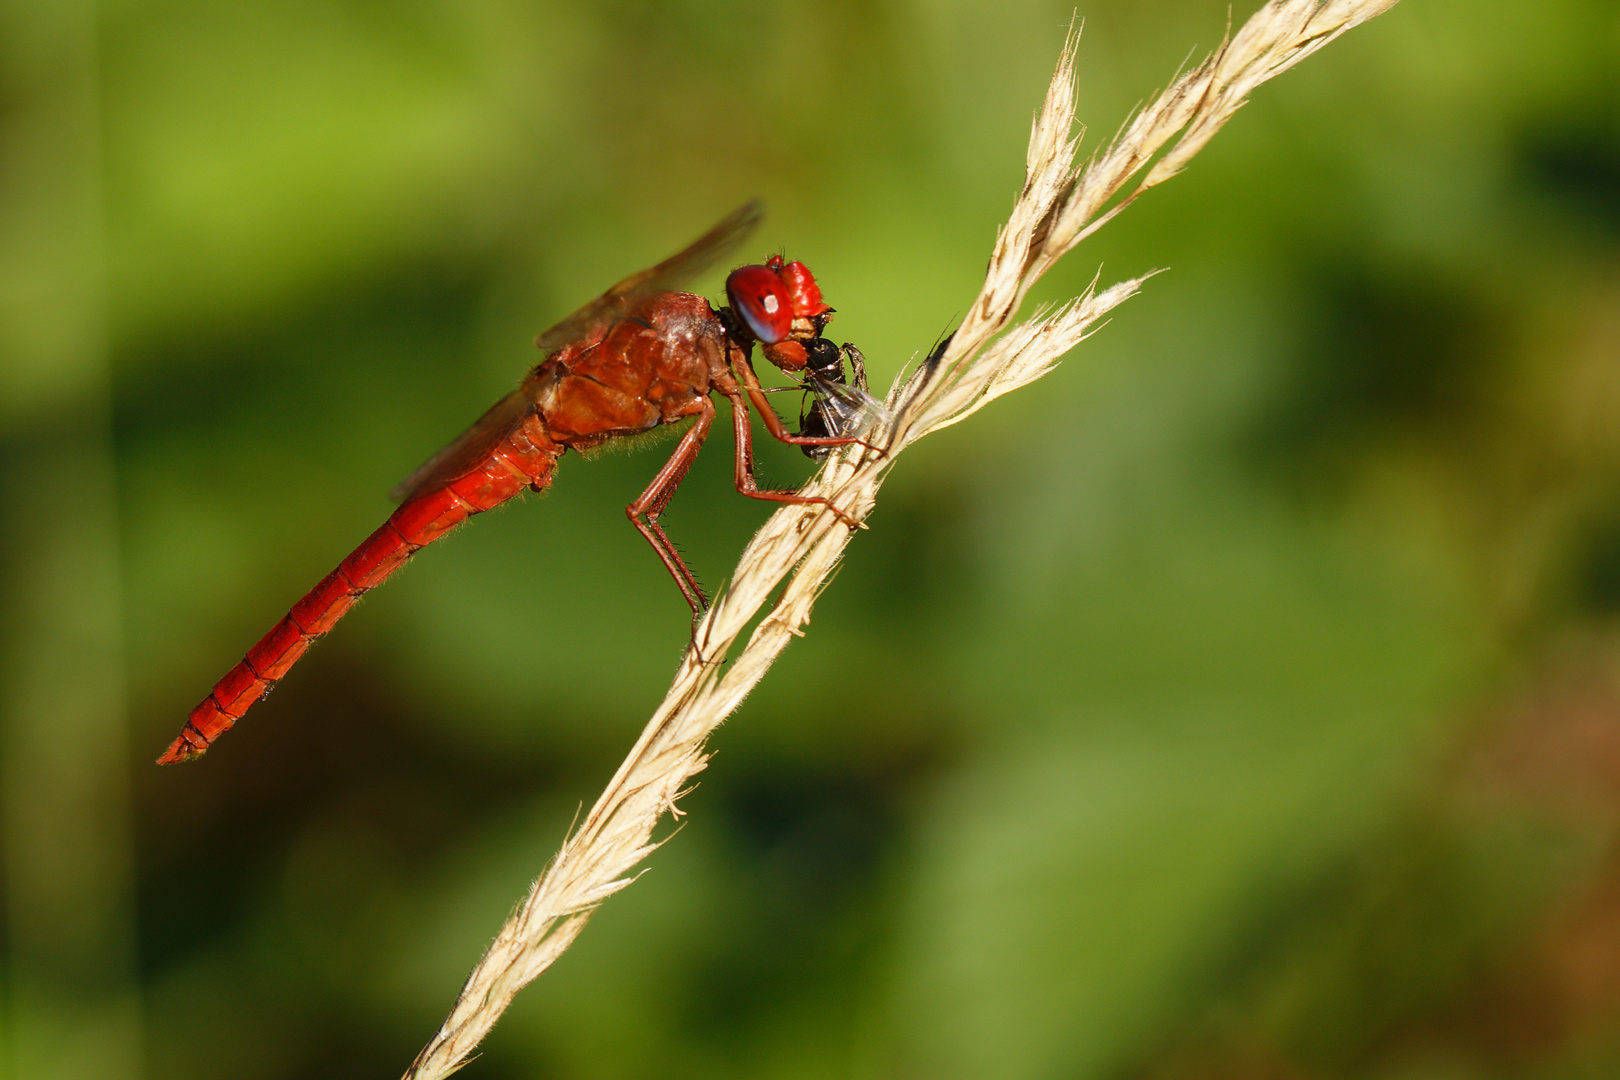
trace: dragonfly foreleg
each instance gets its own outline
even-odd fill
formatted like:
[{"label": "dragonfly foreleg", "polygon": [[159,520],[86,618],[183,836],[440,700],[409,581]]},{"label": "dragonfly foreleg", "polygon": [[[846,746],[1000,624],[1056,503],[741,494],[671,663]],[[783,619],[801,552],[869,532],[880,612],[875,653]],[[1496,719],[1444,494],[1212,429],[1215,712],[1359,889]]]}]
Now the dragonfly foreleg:
[{"label": "dragonfly foreleg", "polygon": [[[735,485],[739,492],[751,498],[794,505],[823,505],[853,530],[862,524],[824,497],[802,495],[795,491],[759,489],[755,478],[752,448],[752,434],[748,411],[748,399],[734,380],[728,378],[715,380],[715,385],[727,398],[732,408],[736,444]],[[764,401],[762,392],[755,403],[762,413],[768,428],[787,434],[780,420]],[[858,440],[842,439],[832,441],[838,444],[847,444]],[[782,440],[804,445],[791,436]]]}]

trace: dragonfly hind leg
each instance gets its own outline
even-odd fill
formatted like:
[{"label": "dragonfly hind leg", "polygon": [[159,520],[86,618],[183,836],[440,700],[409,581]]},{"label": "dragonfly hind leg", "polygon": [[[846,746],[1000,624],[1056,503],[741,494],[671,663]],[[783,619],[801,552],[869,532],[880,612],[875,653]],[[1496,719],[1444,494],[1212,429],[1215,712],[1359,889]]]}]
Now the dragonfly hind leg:
[{"label": "dragonfly hind leg", "polygon": [[659,523],[659,518],[694,461],[712,427],[715,416],[714,405],[707,396],[695,398],[688,415],[696,415],[697,420],[681,439],[672,455],[640,496],[626,508],[627,517],[653,547],[692,608],[695,620],[708,607],[708,599],[695,577]]}]

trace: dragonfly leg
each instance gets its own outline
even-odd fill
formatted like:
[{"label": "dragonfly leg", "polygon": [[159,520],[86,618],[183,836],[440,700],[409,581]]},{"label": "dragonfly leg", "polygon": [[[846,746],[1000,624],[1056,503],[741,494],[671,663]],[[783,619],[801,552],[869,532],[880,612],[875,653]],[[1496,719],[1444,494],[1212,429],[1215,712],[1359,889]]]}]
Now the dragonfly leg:
[{"label": "dragonfly leg", "polygon": [[[795,491],[759,489],[755,478],[752,448],[752,435],[746,398],[734,379],[714,378],[714,384],[728,399],[731,404],[736,442],[735,486],[740,493],[751,498],[788,504],[825,506],[851,529],[860,527],[860,523],[823,496],[804,496]],[[843,445],[858,441],[850,439],[803,439],[792,437],[783,440],[799,445]],[[764,401],[762,392],[756,404],[767,419],[767,427],[772,423],[786,434],[780,420]]]},{"label": "dragonfly leg", "polygon": [[706,395],[695,399],[690,412],[698,417],[693,426],[683,435],[674,452],[642,494],[626,508],[627,517],[655,550],[692,608],[695,619],[707,608],[708,600],[696,579],[658,522],[660,516],[691,466],[712,426],[715,415],[714,405]]},{"label": "dragonfly leg", "polygon": [[[731,398],[735,407],[734,391],[744,391],[757,409],[768,432],[776,439],[789,445],[804,447],[830,447],[858,445],[881,454],[886,453],[882,448],[855,437],[806,437],[791,433],[767,403],[764,391],[746,356],[732,365],[736,373],[735,379],[728,376],[724,382],[715,377],[714,384]],[[864,363],[859,368],[860,376],[864,381]],[[767,494],[761,493],[754,497],[769,498]],[[732,389],[726,390],[728,383]]]}]

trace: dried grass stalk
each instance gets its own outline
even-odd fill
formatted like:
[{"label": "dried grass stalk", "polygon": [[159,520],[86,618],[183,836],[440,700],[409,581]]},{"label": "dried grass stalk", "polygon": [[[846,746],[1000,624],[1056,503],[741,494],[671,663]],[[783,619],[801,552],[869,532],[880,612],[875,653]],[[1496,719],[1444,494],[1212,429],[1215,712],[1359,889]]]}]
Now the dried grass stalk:
[{"label": "dried grass stalk", "polygon": [[[924,436],[959,422],[990,401],[1046,374],[1106,313],[1139,291],[1141,277],[1097,291],[1095,281],[1080,297],[1009,328],[1029,289],[1053,264],[1142,193],[1177,174],[1263,82],[1294,65],[1347,30],[1392,7],[1395,0],[1271,0],[1212,54],[1137,113],[1110,144],[1077,169],[1073,161],[1081,133],[1075,131],[1073,65],[1078,33],[1070,34],[1031,134],[1024,187],[997,238],[982,289],[948,345],[889,391],[890,419],[867,438],[885,452],[854,447],[832,457],[804,491],[826,497],[859,522],[868,517],[883,479],[904,449]],[[691,779],[707,765],[706,737],[734,710],[802,626],[853,532],[822,506],[789,506],[775,512],[741,555],[733,585],[719,596],[704,619],[666,697],[594,806],[567,839],[472,973],[446,1021],[406,1074],[407,1080],[429,1080],[449,1075],[465,1063],[519,990],[547,968],[571,944],[599,903],[633,881],[632,871],[655,847],[653,828],[666,813],[678,817],[677,801]],[[721,666],[740,634],[785,580],[787,587],[728,667]],[[1109,205],[1135,179],[1135,188]]]}]

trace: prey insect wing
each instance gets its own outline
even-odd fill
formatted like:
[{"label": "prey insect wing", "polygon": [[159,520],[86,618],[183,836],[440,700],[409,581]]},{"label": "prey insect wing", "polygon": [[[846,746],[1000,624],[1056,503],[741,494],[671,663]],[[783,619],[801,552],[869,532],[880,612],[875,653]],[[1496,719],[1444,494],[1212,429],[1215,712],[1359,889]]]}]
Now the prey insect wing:
[{"label": "prey insect wing", "polygon": [[[862,439],[892,419],[886,407],[868,392],[863,355],[855,346],[846,344],[840,349],[820,338],[823,348],[811,349],[811,361],[804,370],[801,386],[814,396],[808,411],[801,413],[801,434],[809,436]],[[831,447],[802,447],[806,455],[818,459],[827,456]],[[845,361],[853,378],[853,386],[846,380]]]},{"label": "prey insect wing", "polygon": [[870,394],[863,385],[850,385],[832,380],[813,372],[806,372],[805,385],[815,397],[825,417],[829,435],[841,437],[861,438],[889,420],[891,416],[883,403]]}]

